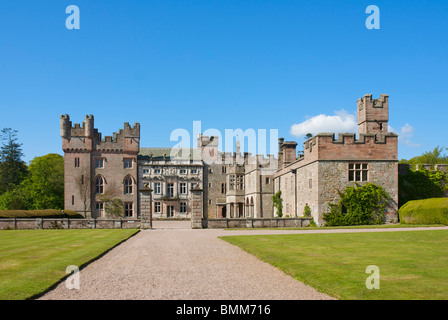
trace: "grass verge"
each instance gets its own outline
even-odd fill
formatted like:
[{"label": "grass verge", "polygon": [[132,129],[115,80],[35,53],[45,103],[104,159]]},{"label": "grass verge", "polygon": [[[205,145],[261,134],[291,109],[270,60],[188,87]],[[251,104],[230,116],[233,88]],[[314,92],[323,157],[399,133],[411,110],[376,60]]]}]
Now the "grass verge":
[{"label": "grass verge", "polygon": [[67,266],[74,265],[80,268],[101,255],[123,241],[140,231],[136,229],[82,229],[78,230],[72,229],[70,230],[0,230],[0,300],[21,300],[33,298],[43,293],[67,276],[65,272]]},{"label": "grass verge", "polygon": [[320,230],[343,229],[380,229],[385,228],[383,229],[396,228],[406,228],[429,227],[444,227],[447,225],[441,224],[382,224],[378,225],[367,225],[345,226],[319,227],[310,227],[312,226],[304,227],[277,227],[269,228],[271,227],[253,228],[228,228],[223,230]]},{"label": "grass verge", "polygon": [[[361,300],[444,300],[448,299],[448,237],[448,230],[426,230],[422,231],[402,231],[378,233],[347,233],[272,235],[227,236],[220,238],[235,245],[278,268],[297,279],[313,287],[338,299]],[[380,289],[367,289],[366,281],[370,274],[366,273],[366,268],[371,265],[378,266],[380,277]]]}]

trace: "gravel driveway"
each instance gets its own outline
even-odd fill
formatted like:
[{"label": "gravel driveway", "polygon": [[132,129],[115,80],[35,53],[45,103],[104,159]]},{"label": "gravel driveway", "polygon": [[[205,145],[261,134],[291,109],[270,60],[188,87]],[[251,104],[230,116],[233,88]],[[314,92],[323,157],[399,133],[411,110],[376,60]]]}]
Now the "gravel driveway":
[{"label": "gravel driveway", "polygon": [[[80,272],[80,289],[68,290],[64,281],[53,290],[44,295],[39,299],[115,300],[113,299],[128,300],[140,299],[145,300],[195,300],[281,300],[285,299],[296,300],[333,299],[325,295],[285,274],[281,271],[217,237],[221,235],[273,233],[300,233],[296,231],[267,230],[229,231],[218,229],[192,230],[189,222],[154,222],[155,229],[142,231],[84,268]],[[360,232],[353,228],[354,232]]]}]

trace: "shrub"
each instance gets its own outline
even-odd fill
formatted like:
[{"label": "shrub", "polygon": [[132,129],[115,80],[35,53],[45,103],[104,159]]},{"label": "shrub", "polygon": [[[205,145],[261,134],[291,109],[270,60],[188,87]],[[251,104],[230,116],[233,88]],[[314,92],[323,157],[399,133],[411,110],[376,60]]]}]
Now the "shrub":
[{"label": "shrub", "polygon": [[282,217],[283,216],[282,211],[283,206],[282,204],[281,191],[278,191],[278,192],[274,194],[272,198],[273,200],[273,205],[277,210],[277,215],[278,217]]},{"label": "shrub", "polygon": [[303,216],[308,218],[311,217],[311,210],[309,206],[307,205],[305,205],[304,209]]},{"label": "shrub", "polygon": [[83,218],[83,216],[75,211],[67,210],[62,211],[53,209],[47,209],[45,210],[0,210],[0,218]]},{"label": "shrub", "polygon": [[323,218],[326,226],[337,226],[360,225],[380,224],[383,223],[385,209],[390,197],[384,189],[372,183],[368,183],[362,186],[358,184],[354,186],[347,187],[343,193],[339,191],[338,192],[340,199],[338,203],[330,203],[330,212],[323,214]]},{"label": "shrub", "polygon": [[441,224],[448,225],[448,198],[430,198],[432,199],[414,200],[410,201],[403,205],[399,210],[399,217],[401,223],[412,224]]},{"label": "shrub", "polygon": [[416,171],[414,170],[408,170],[405,175],[399,175],[399,206],[404,205],[407,201],[442,197],[448,188],[448,177],[447,173],[441,171],[427,170],[423,168]]}]

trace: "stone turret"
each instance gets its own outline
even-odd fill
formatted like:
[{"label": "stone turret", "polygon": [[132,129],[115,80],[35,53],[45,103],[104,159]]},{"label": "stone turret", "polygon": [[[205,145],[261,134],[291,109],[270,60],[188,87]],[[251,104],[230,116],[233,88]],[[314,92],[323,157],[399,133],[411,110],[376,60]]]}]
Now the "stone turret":
[{"label": "stone turret", "polygon": [[94,119],[93,115],[87,115],[85,116],[84,127],[84,133],[85,137],[92,139],[94,135]]},{"label": "stone turret", "polygon": [[360,98],[357,102],[358,130],[359,134],[365,133],[384,134],[388,132],[389,110],[389,96],[385,94],[381,94],[379,99],[372,99],[372,94],[367,94],[362,98]]},{"label": "stone turret", "polygon": [[71,128],[72,126],[69,115],[65,114],[67,115],[61,115],[60,118],[60,134],[63,139],[67,139],[70,137],[71,133]]},{"label": "stone turret", "polygon": [[[64,188],[65,192],[64,201],[65,209],[72,210],[85,214],[89,217],[104,217],[104,205],[101,199],[103,192],[114,194],[122,200],[127,208],[127,216],[136,217],[138,213],[138,202],[135,182],[137,178],[137,156],[139,151],[140,135],[140,126],[137,122],[132,128],[128,123],[124,123],[124,128],[110,136],[106,136],[103,141],[101,134],[94,126],[94,115],[86,115],[82,125],[78,123],[72,124],[69,115],[60,115],[60,129],[64,154]],[[133,192],[124,193],[124,182],[127,178],[134,182],[132,186]],[[93,188],[83,187],[84,184]],[[80,192],[81,188],[86,192]]]}]

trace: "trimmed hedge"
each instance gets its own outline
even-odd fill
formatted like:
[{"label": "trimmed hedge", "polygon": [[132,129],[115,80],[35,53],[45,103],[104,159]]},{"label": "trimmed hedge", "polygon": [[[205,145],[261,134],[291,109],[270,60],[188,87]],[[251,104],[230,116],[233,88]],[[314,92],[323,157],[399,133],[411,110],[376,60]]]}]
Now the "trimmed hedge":
[{"label": "trimmed hedge", "polygon": [[409,201],[405,204],[399,209],[399,218],[401,223],[410,224],[441,224],[448,225],[448,198],[429,198],[431,199],[415,200]]},{"label": "trimmed hedge", "polygon": [[68,210],[63,210],[47,209],[45,210],[0,210],[0,218],[70,218],[74,219],[79,218],[84,218],[82,215],[74,211]]}]

